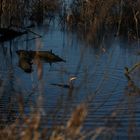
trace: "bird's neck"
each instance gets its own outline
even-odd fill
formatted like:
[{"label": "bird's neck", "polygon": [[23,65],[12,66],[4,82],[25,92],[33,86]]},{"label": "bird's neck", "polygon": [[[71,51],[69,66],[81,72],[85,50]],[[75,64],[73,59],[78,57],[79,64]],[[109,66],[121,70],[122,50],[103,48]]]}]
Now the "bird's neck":
[{"label": "bird's neck", "polygon": [[71,80],[70,79],[69,84],[70,88],[73,88],[73,84]]}]

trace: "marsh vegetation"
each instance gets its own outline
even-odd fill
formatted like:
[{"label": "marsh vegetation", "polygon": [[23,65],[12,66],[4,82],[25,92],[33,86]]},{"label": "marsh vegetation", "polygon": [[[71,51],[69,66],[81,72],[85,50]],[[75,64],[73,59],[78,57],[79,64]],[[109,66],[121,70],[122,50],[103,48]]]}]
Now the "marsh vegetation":
[{"label": "marsh vegetation", "polygon": [[116,139],[130,139],[134,140],[140,138],[139,132],[140,126],[139,116],[140,116],[139,108],[140,102],[140,83],[139,77],[140,73],[139,66],[140,64],[139,51],[140,4],[139,0],[132,1],[128,0],[51,0],[1,0],[0,3],[0,140],[79,140],[94,140],[103,139],[107,140]]}]

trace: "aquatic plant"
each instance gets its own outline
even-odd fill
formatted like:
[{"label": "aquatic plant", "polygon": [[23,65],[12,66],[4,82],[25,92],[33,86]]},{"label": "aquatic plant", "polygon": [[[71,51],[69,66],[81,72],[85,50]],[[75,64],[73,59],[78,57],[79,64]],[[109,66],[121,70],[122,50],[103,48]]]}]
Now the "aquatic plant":
[{"label": "aquatic plant", "polygon": [[31,21],[31,24],[39,24],[43,22],[45,18],[46,19],[49,18],[49,19],[53,16],[54,16],[56,12],[59,8],[59,1],[55,0],[51,1],[53,0],[10,0],[12,1],[5,0],[1,0],[0,8],[1,12],[0,17],[0,23],[1,27],[8,27],[13,25],[20,26],[27,26],[30,22],[28,21]]},{"label": "aquatic plant", "polygon": [[140,14],[139,16],[140,11],[139,6],[140,6],[140,2],[138,0],[131,2],[133,1],[127,0],[118,0],[120,1],[114,0],[100,0],[102,1],[94,0],[73,0],[69,8],[65,8],[65,15],[63,19],[67,24],[68,28],[75,29],[81,32],[85,33],[84,38],[87,38],[87,40],[94,40],[97,35],[97,39],[102,33],[104,36],[105,32],[109,32],[113,31],[115,35],[126,35],[130,38],[134,38],[137,39],[139,38],[139,34],[140,18]]}]

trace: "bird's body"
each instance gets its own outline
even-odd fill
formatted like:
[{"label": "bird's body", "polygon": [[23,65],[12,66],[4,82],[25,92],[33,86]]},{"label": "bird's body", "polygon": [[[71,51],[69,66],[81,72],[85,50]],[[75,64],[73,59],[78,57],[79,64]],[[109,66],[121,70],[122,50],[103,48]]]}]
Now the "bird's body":
[{"label": "bird's body", "polygon": [[72,81],[76,79],[75,75],[74,77],[70,77],[69,80],[68,84],[64,84],[58,83],[59,84],[55,83],[50,84],[52,85],[60,87],[69,89],[73,89],[74,87],[74,86],[72,82]]},{"label": "bird's body", "polygon": [[57,84],[53,83],[50,85],[52,85],[64,88],[70,88],[70,86],[66,84]]}]

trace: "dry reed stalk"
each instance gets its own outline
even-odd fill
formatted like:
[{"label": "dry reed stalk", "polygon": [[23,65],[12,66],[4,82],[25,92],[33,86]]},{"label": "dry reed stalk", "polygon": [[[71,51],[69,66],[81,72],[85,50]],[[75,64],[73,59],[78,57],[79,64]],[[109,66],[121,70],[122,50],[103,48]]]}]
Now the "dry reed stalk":
[{"label": "dry reed stalk", "polygon": [[87,108],[85,104],[82,104],[78,106],[72,114],[72,115],[70,119],[67,123],[67,127],[66,128],[67,130],[69,135],[75,135],[79,134],[83,123],[87,114]]},{"label": "dry reed stalk", "polygon": [[120,31],[122,19],[123,11],[123,0],[121,0],[120,5],[120,14],[118,23],[117,36],[118,36]]},{"label": "dry reed stalk", "polygon": [[136,33],[138,41],[138,46],[139,44],[139,34],[138,23],[139,25],[138,20],[138,15],[140,14],[139,11],[134,12],[136,11],[133,9],[132,8],[133,11],[135,24],[136,29]]},{"label": "dry reed stalk", "polygon": [[23,125],[21,131],[21,137],[20,135],[21,139],[22,140],[30,140],[34,139],[32,140],[37,140],[39,139],[41,135],[39,131],[40,121],[41,121],[41,117],[39,112],[35,112],[35,113],[28,117],[25,117],[24,121],[22,125]]},{"label": "dry reed stalk", "polygon": [[43,66],[38,54],[39,49],[43,48],[42,47],[42,45],[40,39],[36,39],[36,51],[35,58],[35,62],[37,65],[37,72],[38,80],[41,80],[43,75]]},{"label": "dry reed stalk", "polygon": [[59,6],[59,1],[55,0],[46,0],[48,1],[42,0],[34,0],[30,1],[24,0],[1,0],[0,9],[1,13],[0,14],[0,21],[2,26],[5,27],[13,25],[20,26],[24,26],[25,23],[26,25],[28,20],[28,23],[30,19],[34,24],[34,22],[39,24],[43,22],[45,16],[45,19],[48,18],[46,15],[50,13],[53,15],[54,15],[57,10],[58,12]]},{"label": "dry reed stalk", "polygon": [[60,126],[56,127],[52,133],[51,138],[50,136],[50,140],[67,140],[65,139],[74,140],[79,139],[82,135],[81,129],[84,121],[87,114],[87,106],[84,104],[80,104],[73,112],[70,119],[68,121],[65,127],[64,126]]},{"label": "dry reed stalk", "polygon": [[[70,26],[79,30],[81,36],[81,32],[82,30],[84,35],[85,34],[84,38],[89,42],[94,43],[92,42],[96,40],[96,38],[102,38],[101,34],[105,34],[103,33],[110,30],[109,29],[113,30],[115,33],[116,29],[117,31],[116,35],[126,35],[127,32],[131,32],[131,36],[133,37],[138,36],[138,30],[140,17],[139,15],[135,16],[133,15],[140,12],[140,10],[138,6],[139,5],[139,1],[137,0],[133,2],[129,0],[128,1],[120,0],[121,1],[113,0],[106,0],[108,1],[102,0],[101,1],[95,0],[77,0],[73,2],[71,6],[71,15],[73,20],[70,20],[71,25],[67,24],[68,28]],[[135,13],[131,11],[133,10],[131,9],[135,9]],[[136,26],[136,32],[134,26]],[[133,32],[129,31],[132,29]]]}]

